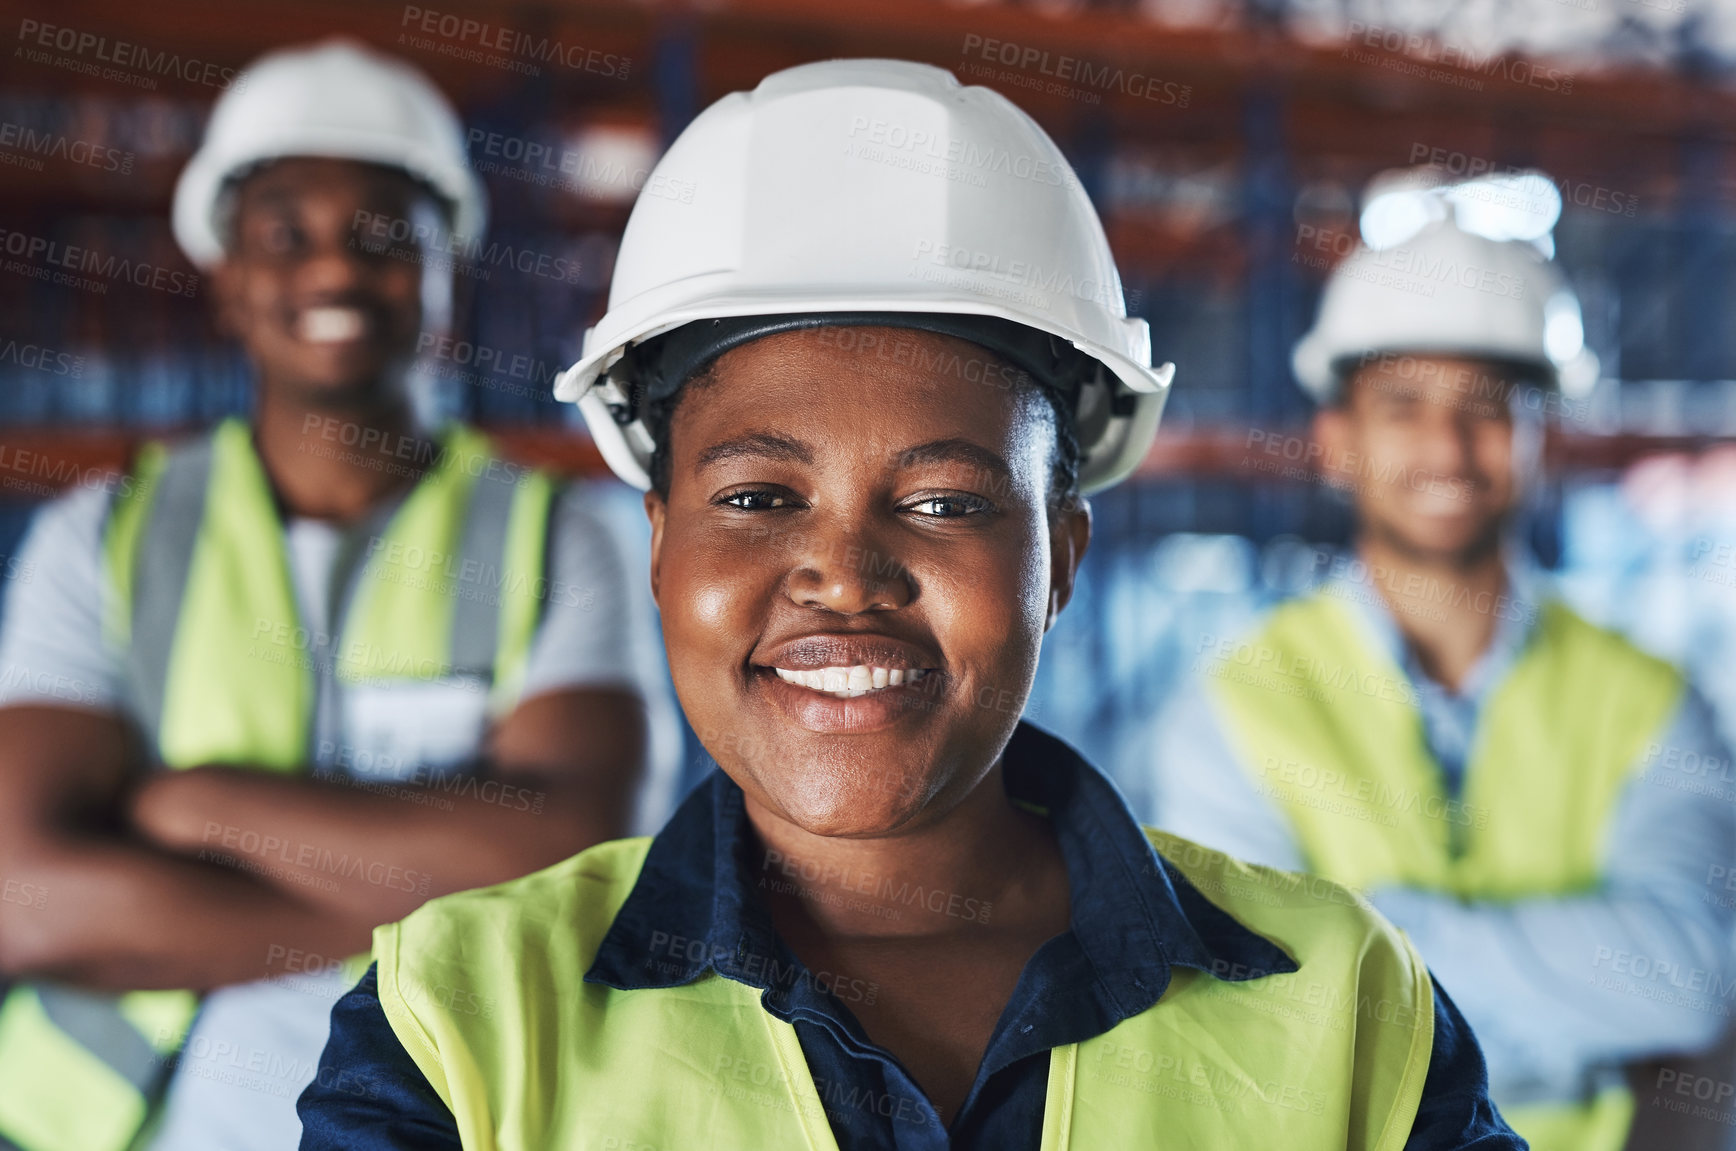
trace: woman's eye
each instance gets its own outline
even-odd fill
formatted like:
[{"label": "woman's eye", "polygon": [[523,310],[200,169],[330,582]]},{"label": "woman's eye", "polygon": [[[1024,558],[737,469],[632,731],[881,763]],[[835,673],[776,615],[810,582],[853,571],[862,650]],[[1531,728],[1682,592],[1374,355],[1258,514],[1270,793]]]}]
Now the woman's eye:
[{"label": "woman's eye", "polygon": [[790,502],[785,496],[773,492],[758,490],[748,490],[735,493],[723,498],[721,502],[727,505],[748,510],[762,510],[788,506]]},{"label": "woman's eye", "polygon": [[988,502],[975,497],[957,496],[942,496],[928,498],[909,505],[912,509],[936,518],[952,518],[982,512],[989,508]]}]

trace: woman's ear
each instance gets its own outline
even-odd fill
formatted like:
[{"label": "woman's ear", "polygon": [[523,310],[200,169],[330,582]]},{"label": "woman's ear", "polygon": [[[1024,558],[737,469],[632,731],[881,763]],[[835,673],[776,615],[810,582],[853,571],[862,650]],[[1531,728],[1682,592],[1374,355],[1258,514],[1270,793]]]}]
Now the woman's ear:
[{"label": "woman's ear", "polygon": [[1050,517],[1050,590],[1044,630],[1051,628],[1072,596],[1079,567],[1090,541],[1092,530],[1092,515],[1089,501],[1083,496],[1078,496],[1052,511]]},{"label": "woman's ear", "polygon": [[660,559],[667,507],[666,502],[658,492],[651,490],[644,494],[644,507],[651,526],[650,565],[650,576],[651,590],[654,602],[661,610],[660,595]]}]

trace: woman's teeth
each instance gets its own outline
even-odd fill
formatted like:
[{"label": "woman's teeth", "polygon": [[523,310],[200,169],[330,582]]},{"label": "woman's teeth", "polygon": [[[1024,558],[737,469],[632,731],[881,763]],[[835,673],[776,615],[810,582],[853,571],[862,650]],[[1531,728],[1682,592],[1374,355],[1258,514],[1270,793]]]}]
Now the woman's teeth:
[{"label": "woman's teeth", "polygon": [[842,698],[853,698],[891,686],[914,682],[927,673],[922,669],[896,669],[867,665],[801,670],[774,668],[777,675],[785,681]]},{"label": "woman's teeth", "polygon": [[302,312],[298,321],[298,335],[303,341],[320,343],[349,341],[361,338],[366,328],[367,320],[362,311],[352,307],[323,306],[309,308]]}]

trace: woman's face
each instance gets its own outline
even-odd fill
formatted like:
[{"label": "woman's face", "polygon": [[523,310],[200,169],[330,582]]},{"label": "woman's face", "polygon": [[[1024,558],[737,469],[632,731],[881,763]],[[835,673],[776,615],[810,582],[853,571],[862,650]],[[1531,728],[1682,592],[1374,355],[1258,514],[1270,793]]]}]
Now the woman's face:
[{"label": "woman's face", "polygon": [[820,328],[765,337],[732,350],[717,360],[708,383],[684,394],[671,426],[669,495],[645,497],[653,528],[652,577],[675,687],[699,738],[752,802],[814,834],[872,837],[913,829],[951,809],[988,772],[1010,736],[1031,686],[1042,635],[1065,603],[1090,533],[1086,506],[1049,511],[1048,488],[1054,430],[1046,402],[1028,386],[1010,387],[1001,361],[967,341],[902,328]]}]

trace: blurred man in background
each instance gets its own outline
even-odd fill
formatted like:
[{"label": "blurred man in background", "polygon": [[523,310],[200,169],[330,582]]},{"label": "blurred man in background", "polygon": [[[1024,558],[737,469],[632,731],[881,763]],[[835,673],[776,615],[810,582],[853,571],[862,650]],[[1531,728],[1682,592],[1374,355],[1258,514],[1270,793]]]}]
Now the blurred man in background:
[{"label": "blurred man in background", "polygon": [[176,238],[208,275],[222,326],[243,345],[257,372],[256,412],[183,446],[149,446],[114,491],[78,491],[43,510],[24,549],[41,578],[11,584],[0,661],[10,691],[0,710],[0,875],[42,898],[0,903],[0,1144],[29,1151],[295,1147],[300,1135],[293,1102],[313,1076],[333,1002],[356,978],[374,926],[400,918],[429,897],[522,875],[550,864],[655,816],[642,784],[654,727],[668,716],[649,610],[585,491],[498,459],[473,429],[420,427],[407,385],[419,340],[449,323],[454,242],[480,233],[486,204],[449,105],[418,71],[338,41],[264,57],[223,98],[175,193]]},{"label": "blurred man in background", "polygon": [[1451,210],[1394,248],[1357,250],[1331,277],[1316,325],[1295,350],[1296,373],[1319,406],[1310,455],[1355,506],[1355,555],[1335,560],[1314,592],[1276,607],[1252,635],[1211,643],[1203,673],[1158,723],[1155,793],[1160,826],[1255,862],[1320,874],[1360,890],[1411,937],[1484,1043],[1495,1101],[1536,1151],[1613,1151],[1623,1145],[1635,1106],[1620,1069],[1636,1059],[1710,1045],[1725,1018],[1730,910],[1706,884],[1736,846],[1731,806],[1699,795],[1695,775],[1724,757],[1708,706],[1674,668],[1574,614],[1506,541],[1541,442],[1539,411],[1560,404],[1559,376],[1581,357],[1577,307],[1552,265],[1529,243],[1491,240],[1459,227]]}]

